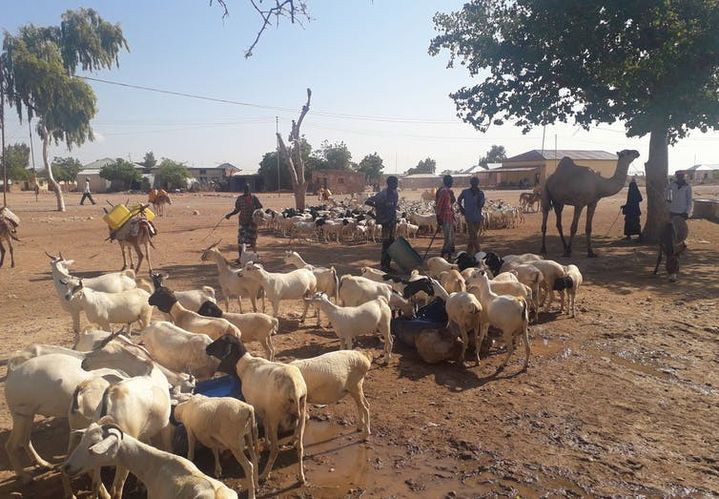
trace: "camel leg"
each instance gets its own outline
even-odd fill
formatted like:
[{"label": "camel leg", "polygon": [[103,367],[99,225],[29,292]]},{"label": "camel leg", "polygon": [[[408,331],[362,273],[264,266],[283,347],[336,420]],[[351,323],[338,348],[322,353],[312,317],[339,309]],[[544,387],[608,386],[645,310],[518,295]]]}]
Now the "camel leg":
[{"label": "camel leg", "polygon": [[7,241],[9,249],[11,260],[11,268],[14,268],[15,266],[14,255],[14,250],[11,239],[10,237]]},{"label": "camel leg", "polygon": [[584,206],[575,206],[574,209],[572,224],[571,223],[569,242],[568,246],[565,246],[565,252],[564,256],[571,256],[572,246],[573,240],[576,234],[578,226],[579,219],[582,213]]},{"label": "camel leg", "polygon": [[542,244],[540,252],[542,254],[546,254],[546,245],[545,245],[547,225],[547,221],[549,213],[549,207],[542,206],[542,223],[541,227],[542,235]]},{"label": "camel leg", "polygon": [[585,230],[587,241],[587,257],[596,257],[597,255],[593,252],[592,247],[591,240],[593,217],[597,206],[597,202],[587,205],[586,224]]},{"label": "camel leg", "polygon": [[5,253],[6,251],[2,243],[2,241],[0,241],[0,267],[2,267],[4,262]]},{"label": "camel leg", "polygon": [[556,227],[560,236],[565,253],[566,253],[567,249],[567,244],[563,234],[562,221],[562,214],[564,205],[555,203],[554,208],[556,220]]},{"label": "camel leg", "polygon": [[138,257],[138,262],[136,267],[135,268],[135,272],[138,274],[142,263],[144,259],[144,256],[139,245],[136,241],[133,245],[133,247]]}]

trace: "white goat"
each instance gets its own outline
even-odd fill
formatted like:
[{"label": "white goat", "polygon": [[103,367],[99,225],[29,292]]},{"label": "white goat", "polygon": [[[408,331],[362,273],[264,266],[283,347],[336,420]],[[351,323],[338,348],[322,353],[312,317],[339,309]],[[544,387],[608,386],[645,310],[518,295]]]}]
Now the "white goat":
[{"label": "white goat", "polygon": [[141,334],[141,343],[147,350],[156,362],[171,370],[181,372],[188,372],[200,380],[212,377],[218,365],[217,360],[207,355],[205,349],[213,340],[205,334],[198,334],[189,332],[169,322],[161,321],[150,324]]},{"label": "white goat", "polygon": [[[286,264],[293,265],[296,269],[304,268],[313,272],[317,280],[316,291],[325,293],[329,296],[334,298],[336,303],[338,300],[339,281],[337,273],[333,265],[329,268],[325,267],[319,267],[309,264],[301,257],[299,253],[290,250],[286,250],[284,260]],[[319,327],[320,321],[319,307],[317,310],[317,324]]]},{"label": "white goat", "polygon": [[231,374],[236,374],[242,382],[242,392],[246,401],[254,407],[257,415],[263,422],[265,437],[269,440],[270,454],[265,468],[260,477],[260,481],[268,478],[279,451],[278,431],[280,427],[294,427],[293,437],[297,450],[301,482],[305,484],[303,439],[307,412],[307,387],[301,372],[296,366],[273,362],[250,355],[240,340],[230,335],[226,335],[208,346],[207,353],[221,359],[218,370]]},{"label": "white goat", "polygon": [[18,455],[19,450],[24,450],[29,458],[39,466],[48,468],[53,467],[38,455],[31,442],[31,435],[34,416],[38,414],[47,417],[67,417],[73,394],[79,383],[95,376],[107,374],[121,375],[115,371],[107,370],[88,372],[81,367],[82,359],[64,354],[53,353],[32,358],[24,362],[8,374],[5,383],[5,395],[9,411],[12,418],[12,429],[5,445],[11,466],[22,483],[32,482],[32,476],[23,468]]},{"label": "white goat", "polygon": [[357,306],[348,306],[342,307],[331,303],[325,294],[319,293],[313,296],[310,300],[318,304],[327,315],[335,334],[340,338],[340,349],[352,349],[353,338],[363,334],[373,334],[378,331],[384,340],[384,360],[386,364],[391,358],[391,353],[393,345],[393,340],[390,329],[390,324],[392,313],[387,300],[383,295]]},{"label": "white goat", "polygon": [[[188,460],[194,461],[195,442],[198,441],[213,452],[215,464],[214,474],[217,479],[223,474],[218,453],[223,450],[230,450],[245,474],[249,499],[255,499],[255,490],[258,483],[258,469],[257,448],[258,432],[254,409],[251,405],[231,397],[208,397],[201,395],[194,395],[176,406],[174,416],[177,421],[183,424],[187,432],[188,448]],[[248,450],[250,458],[248,459],[246,452]]]},{"label": "white goat", "polygon": [[[52,274],[53,283],[62,308],[71,314],[73,325],[73,333],[80,333],[80,316],[81,308],[79,302],[73,302],[65,300],[65,295],[67,286],[60,281],[68,282],[74,285],[78,283],[78,279],[71,275],[69,268],[74,264],[74,260],[65,260],[60,252],[60,256],[56,257],[49,255]],[[135,274],[134,270],[126,270],[126,271],[110,273],[96,277],[83,279],[84,285],[97,291],[112,293],[121,292],[136,287]]]},{"label": "white goat", "polygon": [[438,278],[441,272],[452,270],[458,270],[458,264],[450,264],[447,260],[442,257],[430,257],[426,262],[427,274],[435,279]]},{"label": "white goat", "polygon": [[307,402],[314,404],[329,404],[337,402],[349,393],[356,403],[359,418],[358,429],[365,440],[371,433],[369,404],[364,395],[363,386],[366,374],[370,370],[372,358],[365,352],[354,350],[341,350],[335,352],[331,352],[308,359],[296,360],[290,363],[300,370],[307,386]]},{"label": "white goat", "polygon": [[149,293],[142,289],[136,288],[117,293],[109,293],[97,291],[84,287],[83,280],[79,280],[78,284],[73,286],[63,281],[68,286],[64,297],[68,301],[77,301],[90,322],[98,325],[105,330],[110,330],[110,324],[126,324],[128,336],[131,331],[132,322],[139,321],[142,329],[149,324],[152,314],[152,307],[148,304]]},{"label": "white goat", "polygon": [[129,470],[146,486],[148,497],[155,499],[237,499],[237,494],[222,483],[204,474],[189,460],[157,449],[140,441],[125,433],[112,419],[108,417],[90,425],[84,433],[78,446],[68,458],[62,468],[67,475],[76,475],[96,469],[102,466],[115,466],[119,469]]},{"label": "white goat", "polygon": [[[193,311],[197,311],[204,302],[209,301],[216,303],[216,294],[214,289],[210,286],[202,286],[202,288],[198,289],[180,291],[174,290],[175,297],[182,306],[187,309]],[[143,284],[142,287],[138,282],[138,286],[146,290],[151,294],[158,288],[164,286],[164,280],[168,278],[169,274],[161,274],[158,272],[151,272],[152,285],[143,279],[141,280]]]},{"label": "white goat", "polygon": [[[224,297],[226,311],[229,311],[230,303],[230,298],[237,298],[240,311],[242,313],[242,306],[241,297],[248,297],[252,303],[253,311],[257,313],[257,298],[261,291],[261,287],[259,283],[248,279],[241,276],[240,269],[233,268],[221,253],[217,247],[220,241],[203,250],[201,257],[202,262],[211,260],[215,261],[217,267],[220,286]],[[265,311],[265,300],[263,293],[262,298],[262,310]]]},{"label": "white goat", "polygon": [[[144,441],[159,437],[162,450],[171,450],[172,428],[169,422],[171,405],[168,380],[155,362],[147,358],[146,352],[142,347],[118,341],[111,341],[100,349],[88,353],[81,366],[86,369],[109,368],[121,369],[133,376],[108,387],[103,396],[102,402],[95,415],[96,421],[105,416],[111,416],[123,431],[137,439]],[[121,497],[125,482],[129,471],[118,464],[111,490],[112,497]]]},{"label": "white goat", "polygon": [[[317,279],[312,271],[304,268],[294,270],[288,273],[271,273],[265,270],[261,264],[249,263],[242,269],[242,274],[251,280],[261,285],[271,303],[274,317],[279,317],[279,308],[281,300],[299,300],[315,292],[317,285]],[[304,322],[307,312],[308,306],[308,302],[304,302],[304,309],[301,318],[301,322]]]},{"label": "white goat", "polygon": [[441,272],[438,277],[441,285],[449,293],[466,291],[466,286],[465,279],[459,271],[454,269]]},{"label": "white goat", "polygon": [[548,310],[554,299],[554,289],[555,281],[560,278],[566,276],[566,272],[563,266],[552,260],[537,260],[528,264],[538,269],[543,274],[542,287],[544,292],[543,299],[537,302],[538,306],[542,306],[545,311]]},{"label": "white goat", "polygon": [[529,362],[530,348],[528,334],[528,318],[527,305],[524,301],[508,295],[498,295],[491,290],[488,277],[484,274],[477,276],[476,285],[470,289],[478,298],[482,306],[482,326],[476,349],[479,350],[491,324],[502,332],[502,337],[507,349],[507,355],[496,372],[500,372],[506,365],[514,350],[517,337],[521,336],[525,346],[525,359],[523,371],[527,369]]},{"label": "white goat", "polygon": [[530,288],[532,292],[532,296],[536,306],[537,312],[542,302],[541,290],[544,289],[544,275],[539,269],[531,264],[505,264],[502,268],[501,273],[503,273],[511,271],[515,273],[517,278],[520,283],[524,284]]},{"label": "white goat", "polygon": [[343,275],[340,280],[339,293],[339,303],[344,306],[358,306],[373,300],[381,296],[385,298],[392,310],[401,310],[402,315],[409,317],[413,316],[415,312],[415,307],[413,303],[395,292],[389,284],[381,282],[377,282],[364,277],[347,275]]}]

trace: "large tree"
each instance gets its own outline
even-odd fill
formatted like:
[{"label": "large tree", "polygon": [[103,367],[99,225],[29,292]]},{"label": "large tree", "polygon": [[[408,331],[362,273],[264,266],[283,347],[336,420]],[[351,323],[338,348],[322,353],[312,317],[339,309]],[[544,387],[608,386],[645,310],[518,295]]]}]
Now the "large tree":
[{"label": "large tree", "polygon": [[409,169],[406,173],[407,175],[416,174],[434,174],[436,171],[436,161],[433,159],[428,157],[426,159],[419,161],[416,167]]},{"label": "large tree", "polygon": [[320,149],[312,156],[315,161],[315,168],[319,170],[333,169],[334,170],[350,170],[353,166],[351,153],[346,144],[342,141],[335,143],[330,143],[326,140],[322,142]]},{"label": "large tree", "polygon": [[361,160],[357,167],[357,171],[364,174],[367,181],[372,182],[376,182],[382,177],[382,171],[384,167],[382,158],[375,152],[367,155]]},{"label": "large tree", "polygon": [[490,149],[484,157],[480,158],[479,164],[486,167],[489,163],[499,163],[507,158],[506,153],[504,146],[492,145]]},{"label": "large tree", "polygon": [[303,155],[303,138],[300,132],[301,125],[310,108],[311,94],[311,89],[307,88],[307,101],[303,106],[297,121],[293,120],[289,137],[290,148],[286,146],[280,132],[276,134],[279,146],[280,153],[285,162],[290,176],[295,199],[295,204],[297,209],[305,209],[305,196],[307,187],[306,172],[306,159]]},{"label": "large tree", "polygon": [[139,163],[144,168],[146,173],[149,173],[157,164],[153,151],[148,151],[144,156],[143,161]]},{"label": "large tree", "polygon": [[62,181],[71,182],[76,181],[78,173],[81,171],[82,165],[78,159],[70,157],[55,157],[52,162],[51,167],[53,177],[58,181]]},{"label": "large tree", "polygon": [[168,189],[187,188],[187,180],[190,176],[189,172],[185,164],[165,158],[159,164],[157,175],[157,180],[162,187]]},{"label": "large tree", "polygon": [[140,182],[142,177],[135,167],[135,164],[128,161],[122,158],[117,158],[116,160],[102,167],[99,174],[102,178],[121,185],[123,190],[131,189],[133,183]]},{"label": "large tree", "polygon": [[719,126],[719,3],[713,0],[641,0],[624,2],[557,0],[471,0],[458,12],[437,14],[434,19],[439,35],[432,40],[429,51],[434,56],[442,49],[449,50],[450,62],[460,61],[474,77],[489,69],[489,74],[481,83],[460,89],[451,95],[462,118],[482,131],[509,118],[526,131],[535,126],[572,120],[585,128],[598,123],[624,122],[628,136],[650,136],[649,155],[646,163],[648,214],[644,232],[647,239],[656,239],[667,214],[663,195],[668,175],[668,147],[696,127],[703,132]]},{"label": "large tree", "polygon": [[22,143],[6,146],[4,159],[7,167],[7,174],[8,178],[14,181],[22,181],[30,179],[30,175],[27,169],[29,162],[30,149],[27,144]]},{"label": "large tree", "polygon": [[17,34],[6,33],[0,60],[1,71],[0,75],[5,81],[10,104],[15,107],[20,119],[38,117],[37,131],[43,142],[43,160],[57,197],[57,210],[65,211],[64,199],[50,168],[48,153],[50,143],[64,142],[68,148],[94,139],[90,123],[97,111],[95,93],[86,82],[75,76],[77,70],[90,71],[109,69],[118,63],[118,55],[123,48],[127,49],[127,43],[119,26],[103,20],[93,9],[66,10],[59,26],[39,27],[30,24],[19,28]]},{"label": "large tree", "polygon": [[[278,174],[278,150],[265,153],[259,165],[258,173],[263,179],[263,184],[266,191],[273,191],[277,190]],[[314,166],[315,160],[312,154],[312,147],[303,136],[301,139],[301,154],[305,163],[306,173],[311,173]],[[292,181],[289,171],[289,165],[284,157],[280,154],[279,170],[280,168],[280,185],[281,189],[291,189],[292,185]]]}]

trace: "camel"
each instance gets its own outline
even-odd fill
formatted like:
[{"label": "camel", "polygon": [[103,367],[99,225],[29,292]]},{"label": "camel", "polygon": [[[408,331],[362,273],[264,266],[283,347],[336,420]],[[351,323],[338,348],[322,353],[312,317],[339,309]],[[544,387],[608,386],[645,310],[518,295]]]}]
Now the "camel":
[{"label": "camel", "polygon": [[[618,159],[614,175],[608,179],[601,176],[589,168],[576,165],[570,157],[564,157],[559,163],[556,170],[546,179],[542,194],[542,242],[541,253],[546,254],[545,238],[549,211],[552,207],[556,215],[556,224],[564,249],[564,256],[571,256],[572,243],[577,230],[579,219],[585,206],[587,207],[586,223],[587,251],[588,257],[595,257],[591,244],[592,221],[598,203],[601,198],[614,195],[624,187],[629,167],[633,160],[639,157],[639,153],[634,150],[623,150],[617,153]],[[574,206],[574,212],[568,245],[564,237],[562,227],[562,212],[564,205]]]}]

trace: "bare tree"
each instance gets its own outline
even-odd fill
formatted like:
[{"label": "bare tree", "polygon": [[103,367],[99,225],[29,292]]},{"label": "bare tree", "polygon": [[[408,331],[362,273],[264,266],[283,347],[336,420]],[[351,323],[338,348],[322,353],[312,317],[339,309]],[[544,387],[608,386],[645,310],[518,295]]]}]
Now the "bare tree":
[{"label": "bare tree", "polygon": [[[303,21],[309,21],[310,17],[306,2],[301,0],[267,0],[267,7],[263,4],[263,0],[248,0],[252,7],[258,13],[262,20],[262,24],[256,35],[255,39],[245,53],[246,58],[251,57],[253,49],[257,46],[261,37],[267,28],[274,24],[279,25],[281,18],[289,19],[292,24],[296,23],[303,27]],[[210,0],[210,5],[216,2],[223,11],[222,19],[230,15],[226,0]]]},{"label": "bare tree", "polygon": [[296,209],[305,209],[305,197],[307,186],[307,182],[305,178],[305,164],[302,155],[302,138],[300,132],[300,128],[305,117],[310,107],[311,94],[311,89],[307,88],[307,103],[302,107],[298,121],[293,120],[291,130],[289,137],[290,148],[289,150],[285,144],[280,133],[276,133],[281,155],[285,158],[291,178],[295,201]]}]

